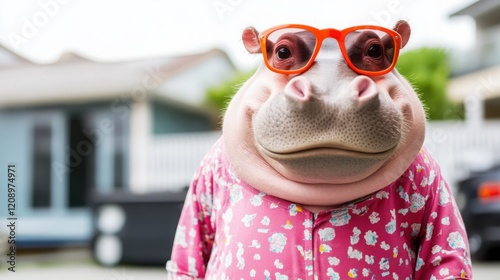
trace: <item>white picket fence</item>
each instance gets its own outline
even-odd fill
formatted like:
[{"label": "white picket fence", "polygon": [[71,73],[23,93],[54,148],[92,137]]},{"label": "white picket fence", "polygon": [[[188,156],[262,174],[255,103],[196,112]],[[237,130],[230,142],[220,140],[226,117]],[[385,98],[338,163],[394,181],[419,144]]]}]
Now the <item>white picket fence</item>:
[{"label": "white picket fence", "polygon": [[168,190],[175,191],[188,186],[203,157],[210,148],[222,134],[218,131],[213,132],[193,133],[180,133],[157,136],[152,139],[149,146],[148,169],[148,191]]},{"label": "white picket fence", "polygon": [[486,121],[480,126],[471,126],[464,122],[459,122],[445,121],[443,122],[430,122],[427,128],[425,145],[439,163],[441,167],[442,173],[445,178],[454,189],[457,182],[469,176],[472,171],[480,171],[490,167],[495,164],[500,164],[500,121]]},{"label": "white picket fence", "polygon": [[[500,122],[486,122],[480,127],[471,127],[462,122],[432,122],[428,124],[425,145],[440,164],[443,175],[454,189],[457,181],[467,177],[472,169],[482,169],[496,163],[500,163]],[[169,190],[176,190],[188,186],[196,169],[204,155],[220,136],[220,132],[207,132],[203,133],[175,134],[157,136],[152,139],[149,146],[148,169],[148,191]]]}]

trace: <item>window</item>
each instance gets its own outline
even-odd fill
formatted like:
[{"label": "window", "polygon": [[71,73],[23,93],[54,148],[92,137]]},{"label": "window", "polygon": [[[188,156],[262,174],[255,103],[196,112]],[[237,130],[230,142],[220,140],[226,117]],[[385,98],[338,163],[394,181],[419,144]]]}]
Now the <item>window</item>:
[{"label": "window", "polygon": [[70,208],[76,208],[88,206],[88,196],[92,186],[94,185],[95,155],[95,140],[92,136],[93,127],[86,127],[84,117],[80,114],[76,114],[69,117],[69,146],[71,153],[68,153],[71,170],[69,176],[69,183],[68,202]]},{"label": "window", "polygon": [[32,175],[33,185],[32,199],[31,200],[33,208],[42,208],[51,206],[51,172],[50,168],[51,164],[51,142],[52,132],[50,124],[41,124],[39,123],[34,125],[33,134],[33,171]]},{"label": "window", "polygon": [[115,118],[114,125],[114,134],[115,132],[114,139],[114,189],[123,189],[125,185],[125,154],[124,154],[126,147],[125,141],[126,137],[124,129],[124,121],[117,118]]}]

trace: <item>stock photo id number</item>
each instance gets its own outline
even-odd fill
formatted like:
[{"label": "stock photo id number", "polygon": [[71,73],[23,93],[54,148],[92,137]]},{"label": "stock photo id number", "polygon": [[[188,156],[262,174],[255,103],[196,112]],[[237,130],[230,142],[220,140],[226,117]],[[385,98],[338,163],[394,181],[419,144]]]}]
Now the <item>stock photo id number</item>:
[{"label": "stock photo id number", "polygon": [[16,168],[15,164],[9,164],[7,167],[7,214],[6,223],[8,236],[7,239],[7,262],[8,266],[7,269],[12,272],[16,272],[16,229],[17,225],[16,208]]}]

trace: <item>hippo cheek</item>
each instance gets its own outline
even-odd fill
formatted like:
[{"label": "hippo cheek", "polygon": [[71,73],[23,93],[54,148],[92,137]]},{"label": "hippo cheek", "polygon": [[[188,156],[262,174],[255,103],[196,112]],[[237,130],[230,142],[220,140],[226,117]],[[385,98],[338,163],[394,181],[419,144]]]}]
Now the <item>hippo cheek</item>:
[{"label": "hippo cheek", "polygon": [[338,184],[355,182],[371,175],[389,159],[400,142],[403,128],[403,115],[395,106],[387,95],[382,95],[369,104],[359,107],[355,103],[344,98],[328,102],[323,99],[312,98],[306,105],[302,104],[298,106],[282,95],[275,95],[264,104],[256,114],[253,123],[254,135],[257,146],[263,158],[267,160],[270,165],[284,176],[295,181],[307,183],[333,183]]}]

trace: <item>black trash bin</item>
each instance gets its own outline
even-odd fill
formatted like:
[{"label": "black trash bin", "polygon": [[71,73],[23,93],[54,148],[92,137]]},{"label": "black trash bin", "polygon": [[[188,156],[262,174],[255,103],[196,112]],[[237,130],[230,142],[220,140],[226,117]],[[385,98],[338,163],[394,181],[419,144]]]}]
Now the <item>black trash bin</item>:
[{"label": "black trash bin", "polygon": [[105,266],[113,266],[120,263],[143,265],[153,265],[164,264],[170,257],[173,242],[177,225],[187,191],[185,190],[177,192],[159,192],[144,194],[135,194],[128,192],[115,192],[107,194],[94,194],[92,200],[92,209],[94,233],[92,239],[92,250],[96,261]]}]

